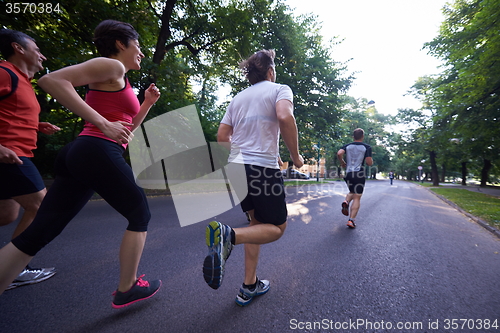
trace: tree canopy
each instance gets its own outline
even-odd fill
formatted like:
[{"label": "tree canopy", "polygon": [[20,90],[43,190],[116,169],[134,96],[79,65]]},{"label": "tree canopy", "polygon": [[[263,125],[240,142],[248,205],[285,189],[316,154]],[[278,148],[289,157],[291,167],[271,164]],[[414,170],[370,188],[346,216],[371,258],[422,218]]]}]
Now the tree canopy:
[{"label": "tree canopy", "polygon": [[[416,166],[423,164],[426,178],[431,175],[433,181],[444,180],[445,175],[460,172],[463,179],[469,172],[480,176],[483,186],[500,174],[500,135],[499,116],[500,69],[498,57],[500,50],[500,0],[457,0],[442,8],[446,18],[436,38],[424,45],[428,52],[444,61],[441,74],[417,79],[408,92],[420,99],[423,106],[418,110],[401,109],[398,115],[391,117],[381,114],[363,98],[355,99],[346,94],[355,77],[347,71],[347,64],[335,61],[335,48],[340,40],[324,40],[320,33],[321,24],[315,15],[296,16],[284,0],[67,0],[56,11],[33,14],[28,11],[16,13],[0,12],[0,26],[22,31],[35,38],[47,60],[44,65],[51,71],[98,56],[92,42],[93,29],[103,19],[114,19],[131,23],[138,31],[145,58],[140,71],[128,73],[140,99],[145,88],[153,81],[161,90],[162,96],[146,120],[187,105],[196,104],[207,141],[216,141],[216,132],[228,102],[224,100],[224,92],[234,95],[249,85],[239,70],[238,63],[259,49],[275,49],[277,82],[289,85],[294,93],[295,116],[297,121],[301,152],[309,163],[316,163],[318,152],[326,158],[328,170],[339,167],[334,153],[351,138],[354,127],[364,127],[367,141],[373,148],[376,171],[394,169],[401,175],[414,179]],[[63,108],[35,85],[42,111],[41,119],[58,125],[64,130],[52,137],[40,135],[35,161],[44,175],[51,174],[54,157],[62,146],[78,135],[82,125],[81,119]],[[386,125],[407,124],[407,133],[391,132]],[[288,160],[287,148],[281,143],[281,158]],[[45,1],[54,6],[58,1]],[[83,98],[85,89],[78,89]]]},{"label": "tree canopy", "polygon": [[[239,62],[257,50],[267,48],[276,50],[277,82],[290,85],[294,93],[295,110],[300,136],[300,144],[305,150],[306,156],[320,136],[328,140],[338,135],[338,128],[343,108],[340,96],[346,92],[354,77],[347,74],[345,66],[332,60],[332,48],[336,45],[335,41],[325,43],[319,33],[320,24],[313,15],[295,17],[290,9],[282,0],[141,0],[137,1],[123,0],[69,0],[60,5],[61,11],[34,15],[28,12],[12,14],[0,13],[0,21],[3,27],[22,31],[34,37],[43,53],[48,59],[45,63],[48,69],[53,70],[87,60],[98,55],[92,43],[93,28],[103,19],[114,19],[131,23],[140,34],[140,42],[146,57],[143,61],[141,71],[130,73],[131,82],[141,96],[141,92],[153,81],[162,91],[162,97],[149,114],[149,118],[196,102],[207,141],[215,141],[216,130],[226,107],[218,102],[222,86],[230,85],[232,96],[249,85],[238,70]],[[37,89],[42,107],[41,119],[50,121],[63,128],[63,132],[53,137],[41,137],[36,157],[43,173],[50,173],[50,164],[60,147],[74,138],[82,125],[81,119],[65,110],[41,90]]]},{"label": "tree canopy", "polygon": [[397,121],[408,124],[417,124],[402,143],[413,150],[408,156],[414,156],[414,161],[425,160],[430,161],[434,184],[438,185],[438,168],[442,169],[439,178],[443,182],[447,173],[459,174],[464,184],[469,172],[479,176],[483,186],[490,182],[495,182],[494,177],[500,174],[498,166],[500,159],[500,99],[500,69],[499,65],[500,39],[498,32],[500,28],[500,0],[457,0],[443,8],[445,19],[441,26],[439,35],[424,46],[430,54],[444,61],[442,72],[437,75],[419,78],[409,91],[423,102],[422,110],[401,110],[397,117]]}]

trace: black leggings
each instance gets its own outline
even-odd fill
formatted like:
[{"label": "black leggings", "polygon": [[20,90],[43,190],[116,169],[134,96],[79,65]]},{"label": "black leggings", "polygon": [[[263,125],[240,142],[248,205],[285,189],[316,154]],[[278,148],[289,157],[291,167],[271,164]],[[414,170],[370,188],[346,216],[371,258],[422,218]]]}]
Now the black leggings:
[{"label": "black leggings", "polygon": [[36,218],[26,230],[12,241],[17,248],[28,255],[33,256],[42,248],[59,235],[66,226],[87,203],[95,191],[107,202],[128,220],[127,230],[145,233],[151,216],[144,190],[135,183],[132,170],[123,157],[124,148],[113,142],[99,138],[87,136],[80,136],[61,150],[55,162],[55,181],[48,191],[38,211]]}]

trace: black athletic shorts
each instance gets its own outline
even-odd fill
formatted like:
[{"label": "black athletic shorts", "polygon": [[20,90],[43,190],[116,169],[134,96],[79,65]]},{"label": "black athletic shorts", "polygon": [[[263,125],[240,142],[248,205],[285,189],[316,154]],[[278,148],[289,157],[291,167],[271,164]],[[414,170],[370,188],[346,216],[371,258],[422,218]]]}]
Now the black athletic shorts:
[{"label": "black athletic shorts", "polygon": [[349,193],[361,194],[363,193],[366,179],[365,174],[366,173],[362,170],[363,171],[353,172],[348,172],[345,177],[344,179],[349,189]]},{"label": "black athletic shorts", "polygon": [[287,210],[285,198],[285,190],[282,175],[279,169],[274,169],[251,165],[245,165],[248,189],[248,194],[241,203],[242,211],[249,211],[254,209],[254,215],[257,221],[269,224],[280,225],[286,222],[287,218]]},{"label": "black athletic shorts", "polygon": [[0,200],[10,199],[14,197],[39,192],[45,188],[45,185],[41,176],[38,170],[29,157],[18,157],[23,161],[23,165],[4,163],[0,163]]}]

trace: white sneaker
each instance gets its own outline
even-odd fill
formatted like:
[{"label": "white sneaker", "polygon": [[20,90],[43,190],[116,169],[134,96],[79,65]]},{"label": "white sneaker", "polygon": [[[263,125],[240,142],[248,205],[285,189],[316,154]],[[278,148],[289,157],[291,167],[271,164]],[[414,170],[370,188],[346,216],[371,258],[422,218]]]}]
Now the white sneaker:
[{"label": "white sneaker", "polygon": [[38,283],[46,280],[53,276],[56,272],[56,269],[54,267],[46,268],[32,268],[29,266],[27,266],[10,285],[5,289],[8,290],[21,286]]},{"label": "white sneaker", "polygon": [[225,270],[225,264],[230,255],[234,245],[231,242],[231,227],[216,221],[211,221],[206,229],[206,242],[209,251],[204,261],[203,268],[203,272],[205,280],[210,287],[214,289],[218,289],[221,286]]},{"label": "white sneaker", "polygon": [[254,297],[262,295],[268,292],[270,287],[270,282],[267,280],[259,280],[257,277],[257,283],[256,287],[252,290],[246,288],[242,285],[240,289],[240,291],[235,300],[238,305],[243,306],[248,305],[254,298]]}]

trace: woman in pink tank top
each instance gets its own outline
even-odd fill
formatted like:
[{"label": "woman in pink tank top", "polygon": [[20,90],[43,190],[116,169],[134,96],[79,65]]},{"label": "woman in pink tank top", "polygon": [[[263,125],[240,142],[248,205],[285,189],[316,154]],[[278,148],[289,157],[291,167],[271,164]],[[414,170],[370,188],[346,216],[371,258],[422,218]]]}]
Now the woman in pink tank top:
[{"label": "woman in pink tank top", "polygon": [[[77,65],[67,67],[46,75],[37,82],[41,87],[60,103],[86,121],[84,129],[79,136],[59,153],[55,165],[56,177],[31,227],[0,250],[0,294],[40,249],[56,237],[96,192],[129,221],[122,240],[119,257],[120,265],[120,280],[112,302],[112,308],[121,308],[154,295],[162,285],[160,280],[148,282],[138,275],[138,266],[145,242],[150,214],[149,208],[143,189],[137,186],[131,169],[123,157],[124,150],[133,136],[133,132],[142,122],[160,95],[158,88],[152,83],[145,92],[145,101],[140,105],[126,76],[128,70],[139,70],[143,54],[140,49],[137,32],[130,24],[107,19],[98,25],[94,33],[94,43],[102,56]],[[88,85],[88,93],[85,101],[81,99],[74,87]],[[88,289],[92,286],[81,286]]]}]

